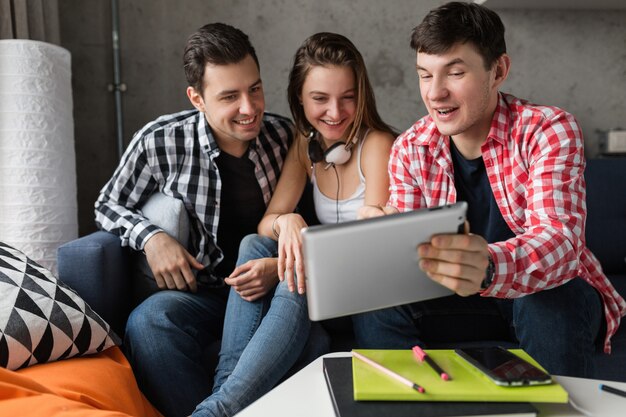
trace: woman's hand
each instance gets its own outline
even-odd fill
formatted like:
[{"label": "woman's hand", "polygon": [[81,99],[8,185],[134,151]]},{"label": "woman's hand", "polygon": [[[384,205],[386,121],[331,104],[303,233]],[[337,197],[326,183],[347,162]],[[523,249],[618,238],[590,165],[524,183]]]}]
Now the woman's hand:
[{"label": "woman's hand", "polygon": [[236,267],[229,277],[225,279],[225,283],[231,286],[245,301],[254,301],[264,296],[275,286],[278,281],[277,276],[277,262],[276,258],[262,258],[249,261],[241,265]]},{"label": "woman's hand", "polygon": [[275,228],[279,234],[278,243],[278,276],[281,281],[286,280],[290,291],[294,291],[296,284],[296,276],[298,293],[303,294],[306,290],[304,264],[302,246],[302,242],[301,229],[308,226],[300,214],[292,213],[281,215],[275,222]]}]

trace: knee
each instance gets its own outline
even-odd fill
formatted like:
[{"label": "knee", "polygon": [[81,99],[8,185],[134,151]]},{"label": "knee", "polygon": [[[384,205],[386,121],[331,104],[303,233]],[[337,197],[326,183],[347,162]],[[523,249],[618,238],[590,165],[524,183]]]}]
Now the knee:
[{"label": "knee", "polygon": [[258,259],[268,257],[273,257],[277,256],[277,242],[270,238],[256,234],[251,234],[244,237],[240,243],[239,250],[239,258],[237,264],[240,265],[252,259]]},{"label": "knee", "polygon": [[297,305],[303,306],[305,309],[307,306],[307,299],[305,294],[300,294],[296,291],[290,291],[286,280],[285,280],[278,283],[275,291],[274,298],[281,298]]},{"label": "knee", "polygon": [[141,341],[146,339],[146,337],[151,337],[161,329],[173,326],[169,312],[176,308],[178,303],[177,300],[179,293],[176,291],[162,291],[154,294],[145,300],[131,312],[126,325],[126,330],[125,339],[132,343],[133,340]]},{"label": "knee", "polygon": [[276,241],[268,237],[257,234],[250,234],[245,236],[242,240],[240,244],[240,248],[250,250],[258,250],[262,251],[264,250],[270,253],[276,252],[277,245]]},{"label": "knee", "polygon": [[513,309],[515,322],[531,321],[545,323],[555,323],[557,327],[562,328],[572,327],[577,328],[583,323],[590,323],[596,321],[596,316],[600,315],[602,311],[600,298],[595,289],[581,278],[576,278],[558,287],[533,294],[514,300]]},{"label": "knee", "polygon": [[306,295],[295,292],[290,292],[285,281],[278,284],[274,293],[270,301],[268,315],[279,318],[282,320],[294,321],[302,323],[308,323],[308,307]]},{"label": "knee", "polygon": [[522,345],[529,344],[532,339],[534,344],[545,343],[547,349],[553,349],[559,351],[575,349],[581,350],[580,346],[585,346],[584,350],[593,350],[600,329],[602,316],[602,307],[600,299],[595,289],[581,279],[577,278],[560,287],[523,297],[514,301],[513,307],[513,322],[516,334]]},{"label": "knee", "polygon": [[244,237],[240,243],[240,248],[241,250],[251,248],[253,248],[262,242],[262,241],[264,237],[258,234],[249,234],[245,236]]}]

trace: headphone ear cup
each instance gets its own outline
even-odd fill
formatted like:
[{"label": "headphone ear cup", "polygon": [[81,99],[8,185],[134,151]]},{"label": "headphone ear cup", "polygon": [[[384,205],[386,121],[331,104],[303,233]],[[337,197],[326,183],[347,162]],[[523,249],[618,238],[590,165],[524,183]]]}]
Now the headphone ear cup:
[{"label": "headphone ear cup", "polygon": [[324,153],[324,158],[326,162],[330,164],[341,165],[346,163],[350,159],[351,153],[350,149],[346,149],[346,146],[344,142],[337,142],[328,148]]},{"label": "headphone ear cup", "polygon": [[308,144],[308,155],[311,162],[316,163],[324,161],[324,152],[321,146],[317,140],[311,139]]}]

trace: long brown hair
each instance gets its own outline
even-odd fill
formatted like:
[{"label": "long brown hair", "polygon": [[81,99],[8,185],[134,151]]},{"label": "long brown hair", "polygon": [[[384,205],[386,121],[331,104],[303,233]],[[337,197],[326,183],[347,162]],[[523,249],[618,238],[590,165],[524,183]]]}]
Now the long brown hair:
[{"label": "long brown hair", "polygon": [[301,97],[303,85],[310,70],[313,66],[338,66],[351,68],[354,74],[356,83],[356,109],[355,118],[346,142],[349,144],[363,126],[395,135],[392,129],[381,118],[376,108],[374,93],[368,77],[363,57],[351,41],[342,35],[326,32],[322,32],[313,35],[306,39],[296,52],[289,76],[288,92],[288,101],[297,132],[306,137],[313,128],[305,117],[304,109],[301,103]]}]

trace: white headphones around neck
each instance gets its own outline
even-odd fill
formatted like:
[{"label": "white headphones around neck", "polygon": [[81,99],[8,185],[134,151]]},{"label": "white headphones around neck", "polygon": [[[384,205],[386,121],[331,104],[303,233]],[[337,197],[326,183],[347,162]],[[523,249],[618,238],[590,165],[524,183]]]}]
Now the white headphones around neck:
[{"label": "white headphones around neck", "polygon": [[349,161],[351,154],[351,149],[358,139],[358,134],[347,144],[343,141],[335,143],[324,151],[317,137],[317,131],[312,129],[307,137],[308,143],[308,154],[309,158],[313,163],[322,162],[326,162],[327,164],[338,165],[342,165]]}]

